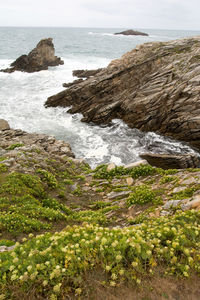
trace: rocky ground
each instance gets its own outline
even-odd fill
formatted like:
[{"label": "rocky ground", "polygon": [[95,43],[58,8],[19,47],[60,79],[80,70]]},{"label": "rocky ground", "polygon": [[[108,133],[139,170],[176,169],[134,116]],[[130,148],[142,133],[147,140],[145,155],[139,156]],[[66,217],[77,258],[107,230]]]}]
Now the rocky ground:
[{"label": "rocky ground", "polygon": [[131,127],[137,128],[144,131],[153,131],[181,140],[189,142],[192,145],[200,149],[200,132],[199,128],[200,120],[200,37],[187,38],[174,41],[146,43],[137,47],[120,58],[111,62],[108,67],[99,72],[94,76],[82,81],[78,81],[68,88],[58,94],[48,98],[45,106],[72,106],[69,112],[74,113],[79,112],[83,114],[83,121],[101,124],[109,123],[113,118],[121,118]]},{"label": "rocky ground", "polygon": [[118,168],[114,164],[102,165],[93,170],[82,160],[75,159],[68,143],[57,140],[53,137],[39,134],[29,134],[23,131],[11,129],[5,121],[1,120],[0,125],[0,285],[0,299],[144,299],[199,299],[200,245],[200,169],[168,170],[152,167],[144,161]]}]

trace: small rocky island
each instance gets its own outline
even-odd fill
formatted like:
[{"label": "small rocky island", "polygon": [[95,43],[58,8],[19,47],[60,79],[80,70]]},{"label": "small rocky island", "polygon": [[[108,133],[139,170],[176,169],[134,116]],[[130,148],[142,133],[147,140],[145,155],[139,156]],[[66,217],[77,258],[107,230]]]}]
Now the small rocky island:
[{"label": "small rocky island", "polygon": [[130,29],[128,30],[127,30],[120,32],[114,34],[117,35],[126,35],[126,36],[128,35],[139,36],[137,35],[142,36],[148,36],[148,34],[146,33],[142,33],[144,32],[137,31]]},{"label": "small rocky island", "polygon": [[78,81],[67,89],[55,95],[48,98],[45,105],[48,107],[52,106],[71,107],[68,112],[75,113],[82,113],[83,117],[82,121],[91,122],[98,124],[108,124],[113,118],[119,118],[123,120],[132,128],[137,128],[143,131],[153,131],[179,140],[188,142],[192,145],[200,149],[200,36],[192,38],[187,38],[166,42],[152,42],[137,46],[135,49],[125,54],[119,59],[114,60],[104,69],[95,75],[83,81]]},{"label": "small rocky island", "polygon": [[35,72],[37,72],[43,70],[47,70],[49,66],[56,66],[64,64],[64,61],[60,58],[56,56],[55,55],[55,49],[52,41],[52,37],[47,39],[42,39],[32,51],[27,55],[26,54],[22,55],[13,62],[10,66],[11,67],[6,69],[0,70],[0,71],[8,73],[11,73],[15,71],[21,71],[30,73]]}]

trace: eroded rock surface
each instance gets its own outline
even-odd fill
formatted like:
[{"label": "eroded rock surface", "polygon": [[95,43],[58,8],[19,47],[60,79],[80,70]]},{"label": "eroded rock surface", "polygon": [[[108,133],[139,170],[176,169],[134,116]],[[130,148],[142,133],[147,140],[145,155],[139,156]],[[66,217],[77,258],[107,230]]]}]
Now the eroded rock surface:
[{"label": "eroded rock surface", "polygon": [[0,130],[2,131],[11,129],[10,128],[10,127],[7,121],[3,119],[0,119]]},{"label": "eroded rock surface", "polygon": [[128,30],[127,30],[117,33],[114,34],[117,35],[135,35],[138,36],[136,35],[144,36],[148,36],[148,34],[146,33],[142,33],[144,32],[137,31],[130,29]]},{"label": "eroded rock surface", "polygon": [[200,37],[188,38],[162,43],[158,42],[146,43],[137,47],[124,55],[119,59],[114,60],[102,71],[96,75],[68,89],[48,98],[46,106],[60,106],[64,107],[71,106],[70,113],[83,113],[83,121],[104,124],[108,123],[115,118],[121,118],[131,127],[137,128],[143,131],[152,131],[178,139],[189,142],[200,149],[200,41]]},{"label": "eroded rock surface", "polygon": [[73,70],[73,76],[75,76],[79,78],[88,78],[92,76],[94,76],[101,72],[104,69],[102,68],[98,68],[100,69],[88,70]]},{"label": "eroded rock surface", "polygon": [[140,155],[140,157],[146,160],[150,165],[165,169],[176,169],[195,168],[199,168],[200,166],[200,158],[195,154],[178,154],[174,155],[166,154],[159,154],[145,153]]},{"label": "eroded rock surface", "polygon": [[11,73],[15,71],[22,71],[32,73],[30,72],[35,72],[43,70],[47,70],[49,66],[55,66],[64,64],[64,62],[59,57],[55,56],[55,49],[52,41],[52,38],[42,39],[32,51],[27,55],[22,55],[18,58],[12,63],[10,68],[4,69],[0,71]]}]

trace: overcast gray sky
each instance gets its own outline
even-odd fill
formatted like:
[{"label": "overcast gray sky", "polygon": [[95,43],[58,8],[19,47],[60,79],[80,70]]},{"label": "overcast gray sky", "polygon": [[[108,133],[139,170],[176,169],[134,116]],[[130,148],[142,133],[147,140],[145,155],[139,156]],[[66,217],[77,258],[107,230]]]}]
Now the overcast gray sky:
[{"label": "overcast gray sky", "polygon": [[83,27],[101,27],[144,28],[167,29],[187,29],[200,30],[200,0],[0,0],[0,26],[42,26]]}]

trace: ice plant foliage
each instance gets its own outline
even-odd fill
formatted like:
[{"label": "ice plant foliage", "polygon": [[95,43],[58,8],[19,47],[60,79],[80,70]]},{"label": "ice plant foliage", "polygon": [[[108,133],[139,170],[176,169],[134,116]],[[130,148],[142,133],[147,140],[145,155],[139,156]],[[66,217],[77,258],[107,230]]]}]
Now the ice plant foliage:
[{"label": "ice plant foliage", "polygon": [[88,270],[100,266],[110,278],[108,284],[113,287],[119,284],[126,279],[133,280],[136,284],[140,284],[143,275],[147,274],[151,275],[159,264],[163,266],[166,274],[177,274],[188,277],[193,269],[200,273],[200,212],[192,210],[185,212],[177,212],[174,216],[168,217],[160,217],[156,219],[150,219],[138,226],[133,226],[121,228],[117,227],[112,228],[102,227],[97,224],[91,224],[85,223],[81,225],[67,226],[66,229],[58,233],[46,233],[35,237],[30,233],[28,240],[24,239],[23,245],[18,243],[13,251],[9,252],[0,253],[0,281],[1,299],[12,299],[12,288],[16,285],[25,292],[29,291],[34,287],[37,292],[49,299],[59,299],[69,291],[73,291],[76,295],[80,295],[82,292],[81,280]]}]

